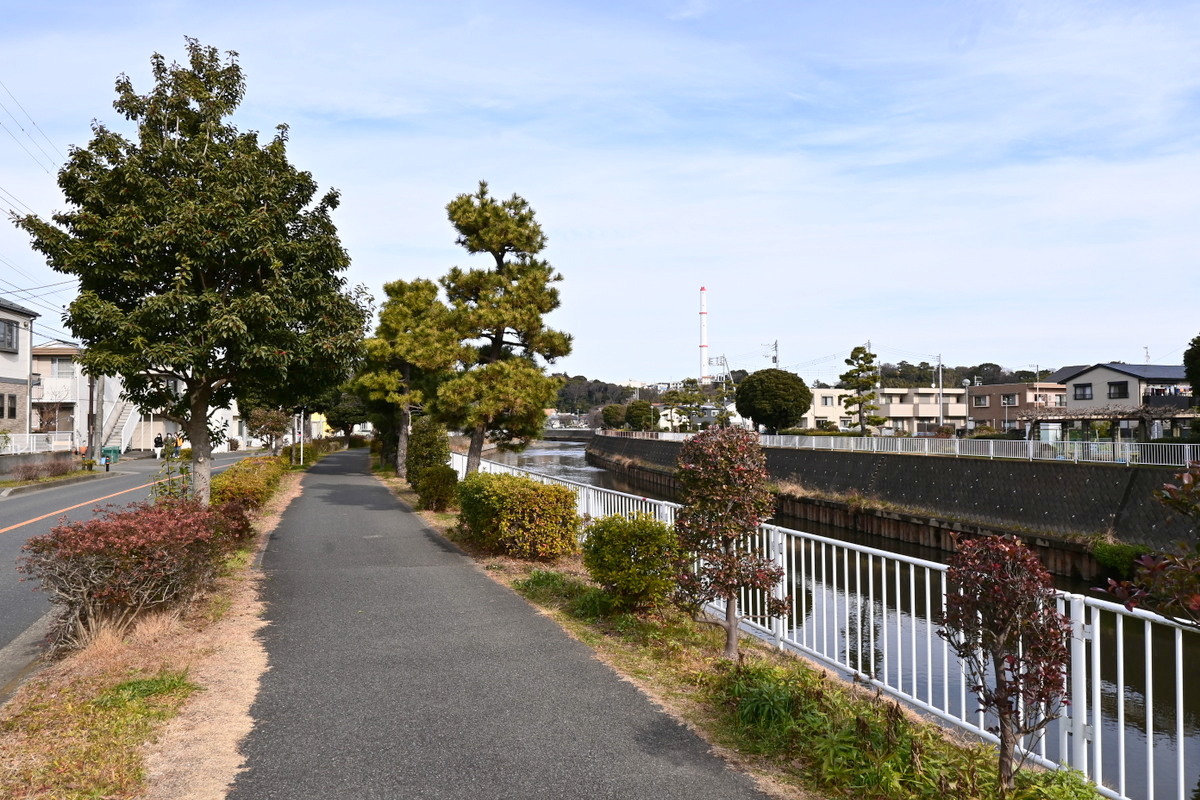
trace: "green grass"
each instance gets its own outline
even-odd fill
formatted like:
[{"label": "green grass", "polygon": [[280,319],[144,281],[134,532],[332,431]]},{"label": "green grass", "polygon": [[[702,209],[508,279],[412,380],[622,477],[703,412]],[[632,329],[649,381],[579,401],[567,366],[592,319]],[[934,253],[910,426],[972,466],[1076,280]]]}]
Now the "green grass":
[{"label": "green grass", "polygon": [[[717,658],[723,633],[675,612],[641,615],[614,613],[603,592],[582,578],[546,568],[534,568],[512,582],[513,588],[558,619],[571,632],[625,672],[683,708],[689,721],[720,745],[756,760],[754,764],[784,783],[819,792],[825,797],[882,800],[997,798],[995,748],[984,744],[965,742],[903,710],[896,702],[828,676],[825,672],[751,640],[742,643],[743,659],[736,663]],[[1010,800],[1097,800],[1100,796],[1077,772],[1050,773],[1029,769],[1018,773],[1019,783]]]},{"label": "green grass", "polygon": [[139,746],[152,736],[157,723],[172,716],[197,687],[188,681],[185,672],[164,670],[154,675],[137,676],[112,685],[79,682],[52,691],[35,687],[18,712],[0,724],[0,732],[19,731],[22,736],[41,740],[40,758],[20,760],[0,773],[0,797],[41,797],[69,800],[132,796],[145,780]]}]

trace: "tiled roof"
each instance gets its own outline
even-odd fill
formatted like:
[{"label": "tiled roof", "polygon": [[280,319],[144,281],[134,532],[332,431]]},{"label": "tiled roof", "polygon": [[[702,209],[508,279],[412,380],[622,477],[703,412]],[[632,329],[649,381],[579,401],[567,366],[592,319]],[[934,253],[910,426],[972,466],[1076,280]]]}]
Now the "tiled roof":
[{"label": "tiled roof", "polygon": [[[1186,378],[1185,368],[1181,365],[1167,365],[1129,364],[1117,362],[1109,362],[1094,365],[1075,368],[1065,368],[1055,373],[1059,382],[1064,382],[1093,369],[1104,368],[1132,376],[1147,381],[1185,382]],[[1068,374],[1062,375],[1068,370],[1074,370]]]},{"label": "tiled roof", "polygon": [[0,308],[18,314],[23,315],[32,319],[40,316],[38,313],[6,300],[0,297]]}]

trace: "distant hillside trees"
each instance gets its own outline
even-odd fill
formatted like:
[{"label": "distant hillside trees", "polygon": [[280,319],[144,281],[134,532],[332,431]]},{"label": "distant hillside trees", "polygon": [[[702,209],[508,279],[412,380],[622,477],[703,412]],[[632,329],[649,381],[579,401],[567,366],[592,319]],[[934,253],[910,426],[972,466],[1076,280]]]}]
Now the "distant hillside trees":
[{"label": "distant hillside trees", "polygon": [[594,379],[589,379],[581,375],[569,377],[564,374],[557,375],[564,381],[557,394],[556,407],[558,411],[566,413],[585,414],[595,408],[617,403],[623,403],[633,395],[633,389],[623,386]]}]

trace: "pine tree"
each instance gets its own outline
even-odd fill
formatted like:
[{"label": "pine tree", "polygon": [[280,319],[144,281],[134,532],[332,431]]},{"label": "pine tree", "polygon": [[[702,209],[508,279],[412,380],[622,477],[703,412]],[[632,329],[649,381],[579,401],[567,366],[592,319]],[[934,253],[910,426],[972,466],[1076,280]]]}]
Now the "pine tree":
[{"label": "pine tree", "polygon": [[859,429],[863,435],[870,435],[870,429],[887,423],[887,418],[870,413],[880,408],[874,402],[878,397],[875,388],[878,377],[878,371],[875,365],[876,356],[865,347],[859,346],[853,349],[850,357],[844,361],[851,368],[840,376],[841,385],[850,390],[851,394],[844,398],[843,404],[848,413],[857,415]]},{"label": "pine tree", "polygon": [[570,336],[546,327],[542,317],[559,306],[558,290],[552,285],[562,279],[547,262],[535,257],[545,248],[546,238],[530,205],[517,195],[500,202],[489,195],[487,183],[481,180],[477,193],[459,195],[447,207],[450,221],[459,234],[455,242],[472,254],[489,254],[494,261],[489,269],[452,268],[441,281],[450,306],[448,321],[463,347],[459,362],[461,369],[438,388],[435,412],[447,425],[470,433],[467,474],[478,470],[485,438],[489,437],[503,449],[521,449],[544,428],[544,409],[554,407],[561,380],[547,375],[537,359],[551,362],[570,353]]}]

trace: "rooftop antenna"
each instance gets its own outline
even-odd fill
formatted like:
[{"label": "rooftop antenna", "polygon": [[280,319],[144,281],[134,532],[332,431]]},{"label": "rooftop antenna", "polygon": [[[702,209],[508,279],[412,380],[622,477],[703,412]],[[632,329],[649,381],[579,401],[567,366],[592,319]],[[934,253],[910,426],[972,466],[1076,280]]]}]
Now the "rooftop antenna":
[{"label": "rooftop antenna", "polygon": [[1145,358],[1145,363],[1150,365],[1150,355],[1148,346],[1144,346]]}]

